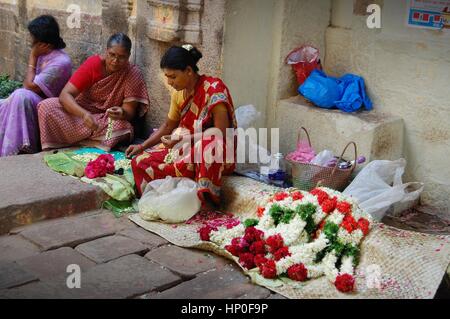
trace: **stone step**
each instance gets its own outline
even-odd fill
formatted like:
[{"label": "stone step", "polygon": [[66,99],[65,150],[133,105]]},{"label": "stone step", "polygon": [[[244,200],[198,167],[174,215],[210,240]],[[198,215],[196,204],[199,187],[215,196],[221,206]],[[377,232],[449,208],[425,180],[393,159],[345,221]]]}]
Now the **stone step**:
[{"label": "stone step", "polygon": [[63,176],[53,171],[47,167],[43,160],[44,153],[30,155],[23,155],[0,158],[0,235],[8,233],[11,229],[31,224],[39,221],[72,215],[101,208],[102,202],[109,197],[98,187],[83,183],[76,179],[69,176]]},{"label": "stone step", "polygon": [[[306,128],[310,134],[312,146],[317,153],[325,149],[333,151],[338,157],[348,142],[353,141],[357,144],[359,155],[363,155],[367,158],[367,162],[378,159],[394,160],[403,156],[403,137],[404,123],[402,118],[388,114],[380,113],[375,110],[368,112],[345,113],[338,110],[329,110],[316,107],[301,96],[297,96],[279,101],[277,115],[277,125],[280,129],[280,148],[284,155],[296,149],[298,132],[301,126]],[[353,149],[348,149],[345,158],[353,160],[354,154]],[[302,139],[306,139],[306,135],[302,131]]]}]

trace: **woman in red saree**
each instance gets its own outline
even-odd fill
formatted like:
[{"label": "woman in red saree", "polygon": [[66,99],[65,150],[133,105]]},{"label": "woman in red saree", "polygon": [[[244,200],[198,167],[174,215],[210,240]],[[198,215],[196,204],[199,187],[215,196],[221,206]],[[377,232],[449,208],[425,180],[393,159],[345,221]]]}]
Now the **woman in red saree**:
[{"label": "woman in red saree", "polygon": [[[161,66],[169,83],[175,90],[171,98],[171,105],[168,116],[164,124],[141,145],[131,145],[126,152],[129,157],[136,155],[132,161],[132,168],[139,196],[144,191],[147,184],[152,180],[163,179],[167,176],[191,178],[199,184],[198,195],[204,204],[214,203],[219,205],[222,175],[233,173],[235,166],[235,155],[234,130],[236,126],[233,103],[228,89],[220,79],[198,74],[197,63],[202,56],[197,49],[189,45],[181,47],[172,47],[166,52],[161,61]],[[172,139],[168,140],[164,136],[172,134]],[[187,151],[177,151],[183,147],[187,147]],[[169,158],[175,154],[175,161]],[[208,137],[208,133],[214,134]]]},{"label": "woman in red saree", "polygon": [[45,149],[66,147],[74,145],[80,145],[96,147],[108,151],[121,141],[131,142],[134,133],[131,122],[137,116],[143,116],[148,108],[149,100],[146,85],[142,74],[138,67],[129,63],[131,47],[131,40],[124,33],[117,33],[108,40],[105,56],[95,55],[87,59],[73,75],[61,93],[59,98],[46,99],[38,105],[38,115],[42,148]]}]

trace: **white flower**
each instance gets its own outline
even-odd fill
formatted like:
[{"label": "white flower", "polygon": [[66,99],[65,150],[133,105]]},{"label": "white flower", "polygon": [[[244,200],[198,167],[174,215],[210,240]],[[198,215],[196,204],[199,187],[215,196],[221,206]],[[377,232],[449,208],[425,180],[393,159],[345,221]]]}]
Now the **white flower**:
[{"label": "white flower", "polygon": [[344,244],[351,244],[358,245],[363,237],[364,237],[363,233],[360,229],[354,230],[351,234],[346,230],[342,228],[339,228],[338,234],[337,236],[339,241],[343,243]]},{"label": "white flower", "polygon": [[336,209],[333,213],[328,216],[327,221],[327,222],[331,222],[337,225],[340,225],[342,222],[345,216],[337,211]]},{"label": "white flower", "polygon": [[244,235],[245,231],[245,227],[242,223],[230,229],[226,229],[225,227],[221,227],[216,231],[211,231],[210,236],[210,240],[218,245],[223,247],[230,244],[233,239],[238,237],[242,237]]},{"label": "white flower", "polygon": [[348,274],[353,275],[354,270],[353,263],[353,257],[351,256],[346,256],[342,257],[342,262],[340,270],[341,275],[342,274]]},{"label": "white flower", "polygon": [[335,279],[339,273],[336,267],[337,258],[333,251],[325,256],[323,259],[322,263],[325,276],[331,281],[334,282]]}]

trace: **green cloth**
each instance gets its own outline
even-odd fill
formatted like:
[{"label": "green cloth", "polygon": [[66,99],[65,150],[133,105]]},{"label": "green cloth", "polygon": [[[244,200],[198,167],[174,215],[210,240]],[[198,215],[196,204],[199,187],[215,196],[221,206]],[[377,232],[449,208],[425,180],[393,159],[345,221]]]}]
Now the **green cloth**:
[{"label": "green cloth", "polygon": [[[132,204],[136,196],[134,188],[135,184],[131,169],[126,169],[123,175],[116,175],[108,174],[104,177],[90,179],[84,176],[84,170],[87,164],[81,161],[74,159],[73,156],[85,154],[104,154],[108,153],[99,149],[91,148],[82,148],[74,151],[58,152],[55,154],[48,154],[44,156],[44,160],[51,169],[59,173],[76,177],[86,183],[100,187],[103,191],[111,197],[111,199],[103,203],[103,207],[112,211],[119,218],[121,214],[136,211],[136,206]],[[109,152],[114,156],[115,160],[120,160],[125,159],[125,154],[122,152]]]},{"label": "green cloth", "polygon": [[137,200],[123,201],[118,201],[114,199],[110,199],[110,200],[105,201],[102,206],[104,208],[109,210],[113,212],[114,216],[118,218],[127,213],[134,213],[138,211],[137,202]]},{"label": "green cloth", "polygon": [[48,154],[44,156],[44,160],[49,167],[53,170],[57,172],[72,176],[79,177],[84,176],[85,165],[81,162],[71,158],[69,152],[65,153],[63,152],[59,152],[55,154]]}]

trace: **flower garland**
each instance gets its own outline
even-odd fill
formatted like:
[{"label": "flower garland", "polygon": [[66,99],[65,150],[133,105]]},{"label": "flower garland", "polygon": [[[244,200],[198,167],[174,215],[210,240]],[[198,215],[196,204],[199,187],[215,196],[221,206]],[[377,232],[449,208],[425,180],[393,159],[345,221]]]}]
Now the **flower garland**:
[{"label": "flower garland", "polygon": [[258,208],[256,214],[259,219],[250,219],[243,222],[234,222],[226,226],[214,227],[205,224],[198,231],[202,240],[212,242],[226,250],[236,258],[242,267],[259,276],[269,280],[280,279],[285,282],[300,282],[325,275],[335,286],[340,292],[352,292],[355,288],[354,271],[359,262],[360,248],[360,243],[370,230],[371,224],[371,218],[361,210],[353,200],[336,191],[321,187],[308,192],[300,191],[293,189],[278,193],[271,197],[265,205]]}]

